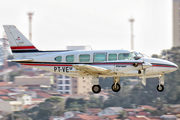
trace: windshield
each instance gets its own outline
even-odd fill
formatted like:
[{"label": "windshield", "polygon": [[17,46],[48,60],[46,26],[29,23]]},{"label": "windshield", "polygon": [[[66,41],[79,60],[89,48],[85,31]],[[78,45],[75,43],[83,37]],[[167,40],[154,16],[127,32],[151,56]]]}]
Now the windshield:
[{"label": "windshield", "polygon": [[140,54],[144,57],[149,57],[145,54],[141,53],[138,54]]},{"label": "windshield", "polygon": [[136,60],[141,59],[139,58],[144,57],[144,55],[138,52],[135,51],[131,53],[132,57]]}]

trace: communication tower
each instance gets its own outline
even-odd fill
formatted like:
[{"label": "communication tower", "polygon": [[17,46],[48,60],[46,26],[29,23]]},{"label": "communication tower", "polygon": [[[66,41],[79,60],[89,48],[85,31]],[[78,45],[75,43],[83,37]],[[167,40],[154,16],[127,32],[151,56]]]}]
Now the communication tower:
[{"label": "communication tower", "polygon": [[129,20],[131,27],[131,50],[134,50],[134,40],[133,27],[133,22],[136,21],[132,18],[129,19]]},{"label": "communication tower", "polygon": [[29,39],[32,43],[32,17],[34,13],[33,12],[30,12],[26,14],[29,16]]}]

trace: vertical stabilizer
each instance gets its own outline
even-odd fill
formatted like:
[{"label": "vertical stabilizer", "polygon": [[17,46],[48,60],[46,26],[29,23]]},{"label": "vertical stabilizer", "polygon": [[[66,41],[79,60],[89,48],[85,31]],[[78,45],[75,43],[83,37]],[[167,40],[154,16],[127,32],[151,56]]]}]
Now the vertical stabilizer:
[{"label": "vertical stabilizer", "polygon": [[[3,26],[5,30],[6,36],[7,34],[8,41],[9,41],[12,52],[15,58],[22,58],[24,53],[29,52],[39,51],[35,48],[35,47],[21,32],[13,25],[3,25]],[[19,53],[18,55],[15,53]]]}]

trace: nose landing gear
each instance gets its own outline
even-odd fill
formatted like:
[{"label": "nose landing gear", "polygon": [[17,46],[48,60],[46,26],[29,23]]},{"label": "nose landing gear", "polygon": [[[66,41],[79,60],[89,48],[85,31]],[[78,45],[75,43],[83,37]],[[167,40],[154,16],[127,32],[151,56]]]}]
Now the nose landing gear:
[{"label": "nose landing gear", "polygon": [[162,78],[163,74],[161,74],[158,79],[159,79],[159,85],[157,85],[157,89],[160,93],[161,92],[164,90],[164,80],[163,76]]},{"label": "nose landing gear", "polygon": [[160,93],[161,92],[164,90],[164,85],[160,84],[161,85],[157,85],[157,89]]}]

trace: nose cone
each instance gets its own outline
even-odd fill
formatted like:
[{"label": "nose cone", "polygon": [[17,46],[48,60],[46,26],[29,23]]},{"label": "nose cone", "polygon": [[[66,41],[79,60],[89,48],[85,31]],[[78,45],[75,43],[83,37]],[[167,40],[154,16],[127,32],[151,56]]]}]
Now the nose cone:
[{"label": "nose cone", "polygon": [[176,71],[178,68],[178,66],[174,63],[170,62],[170,67],[169,68],[170,72]]},{"label": "nose cone", "polygon": [[166,60],[158,59],[153,58],[152,60],[151,58],[151,64],[153,64],[153,71],[156,73],[169,73],[174,71],[178,69],[178,66],[174,63]]}]

